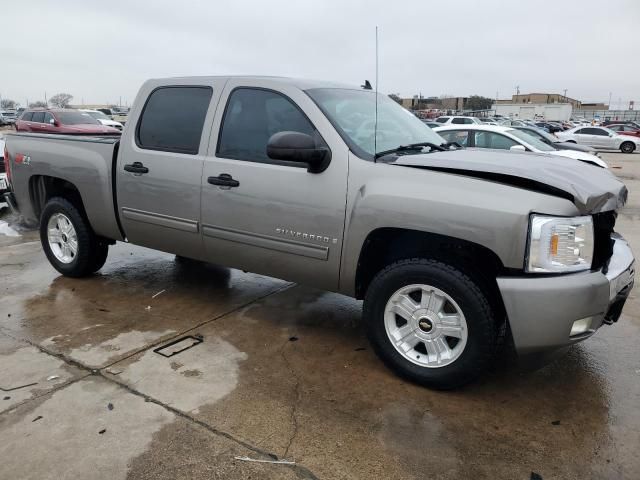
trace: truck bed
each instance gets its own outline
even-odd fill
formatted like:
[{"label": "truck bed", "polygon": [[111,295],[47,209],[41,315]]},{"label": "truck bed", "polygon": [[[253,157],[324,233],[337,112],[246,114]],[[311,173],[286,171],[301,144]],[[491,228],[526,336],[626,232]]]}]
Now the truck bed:
[{"label": "truck bed", "polygon": [[37,197],[39,182],[46,181],[47,177],[57,178],[76,186],[81,196],[87,216],[95,233],[109,239],[122,240],[123,236],[118,223],[114,192],[113,176],[120,136],[69,135],[14,132],[6,135],[6,146],[10,157],[12,189],[21,213],[27,221],[37,222],[40,212],[32,206],[29,196]]}]

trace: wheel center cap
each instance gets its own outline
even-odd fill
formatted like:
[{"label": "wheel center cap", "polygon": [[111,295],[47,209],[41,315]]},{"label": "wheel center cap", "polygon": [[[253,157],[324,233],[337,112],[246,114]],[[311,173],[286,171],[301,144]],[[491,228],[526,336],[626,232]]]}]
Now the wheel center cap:
[{"label": "wheel center cap", "polygon": [[67,238],[66,234],[62,234],[62,238],[63,242],[67,243],[65,242],[67,242]]},{"label": "wheel center cap", "polygon": [[427,333],[431,332],[433,328],[433,323],[427,318],[421,318],[418,323],[419,328],[424,332]]}]

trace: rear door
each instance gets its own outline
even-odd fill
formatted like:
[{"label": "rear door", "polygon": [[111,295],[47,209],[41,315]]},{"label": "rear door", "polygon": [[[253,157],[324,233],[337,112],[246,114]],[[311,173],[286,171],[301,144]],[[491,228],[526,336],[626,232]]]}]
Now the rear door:
[{"label": "rear door", "polygon": [[224,83],[223,79],[201,83],[157,86],[145,85],[141,91],[133,117],[138,119],[136,125],[125,130],[121,144],[117,167],[117,200],[122,224],[126,237],[133,243],[193,258],[200,258],[202,254],[200,219],[200,200],[202,168],[212,122],[215,102]]},{"label": "rear door", "polygon": [[33,113],[32,119],[30,123],[29,122],[29,127],[30,131],[35,132],[42,132],[45,130],[44,121],[45,112],[41,111]]},{"label": "rear door", "polygon": [[589,139],[590,143],[588,144],[597,148],[615,148],[614,143],[608,132],[600,128],[592,127],[588,127],[583,129],[584,132]]},{"label": "rear door", "polygon": [[[226,85],[213,128],[219,135],[212,135],[208,155],[205,160],[202,189],[202,222],[205,251],[209,261],[303,283],[325,289],[334,289],[338,287],[341,247],[345,216],[348,164],[348,148],[308,95],[292,86],[262,80],[232,79]],[[266,155],[267,143],[271,135],[280,131],[296,131],[314,136],[316,143],[328,146],[331,151],[331,163],[322,173],[310,173],[303,164],[273,160]],[[215,185],[215,179],[232,179],[238,184],[230,187]]]}]

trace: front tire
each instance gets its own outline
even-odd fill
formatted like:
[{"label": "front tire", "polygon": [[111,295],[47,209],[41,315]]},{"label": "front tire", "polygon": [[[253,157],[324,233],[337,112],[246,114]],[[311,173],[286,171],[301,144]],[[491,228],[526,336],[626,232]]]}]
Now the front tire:
[{"label": "front tire", "polygon": [[65,198],[55,197],[49,200],[45,206],[40,219],[40,237],[44,252],[52,266],[63,275],[71,277],[82,277],[90,275],[100,269],[105,263],[108,253],[108,244],[102,241],[94,234],[88,221],[78,208]]},{"label": "front tire", "polygon": [[438,261],[426,259],[409,259],[391,264],[376,275],[366,293],[363,313],[369,338],[376,352],[386,365],[402,376],[422,385],[438,389],[449,389],[458,387],[473,381],[486,371],[493,360],[496,350],[498,330],[490,304],[479,283],[458,269]]},{"label": "front tire", "polygon": [[626,141],[621,144],[620,149],[622,153],[626,153],[628,154],[633,153],[635,149],[635,145],[634,143],[629,141]]}]

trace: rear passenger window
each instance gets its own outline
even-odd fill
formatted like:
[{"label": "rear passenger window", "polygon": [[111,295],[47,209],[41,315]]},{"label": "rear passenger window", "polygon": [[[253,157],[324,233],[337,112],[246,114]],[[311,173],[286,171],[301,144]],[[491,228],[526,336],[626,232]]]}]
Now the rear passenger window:
[{"label": "rear passenger window", "polygon": [[138,125],[136,138],[138,146],[145,149],[166,151],[179,153],[194,154],[198,153],[204,123],[212,94],[211,87],[162,87],[153,91],[149,97],[143,111]]},{"label": "rear passenger window", "polygon": [[454,119],[450,122],[453,124],[464,124],[466,123],[464,118],[452,118]]},{"label": "rear passenger window", "polygon": [[35,112],[34,111],[33,116],[31,121],[41,123],[44,121],[44,112]]},{"label": "rear passenger window", "polygon": [[31,121],[33,116],[33,112],[26,112],[21,116],[20,120],[25,121]]},{"label": "rear passenger window", "polygon": [[267,156],[267,144],[269,139],[273,134],[283,131],[293,131],[308,134],[315,138],[318,144],[324,143],[319,134],[311,123],[295,104],[286,97],[274,91],[249,88],[239,88],[233,91],[228,101],[224,115],[216,156],[228,158],[258,162],[275,162]]}]

